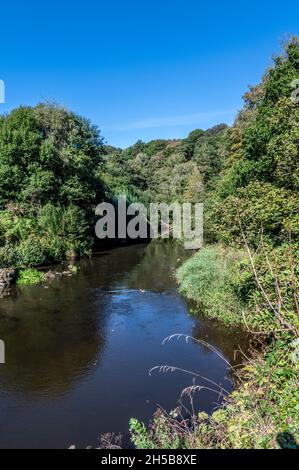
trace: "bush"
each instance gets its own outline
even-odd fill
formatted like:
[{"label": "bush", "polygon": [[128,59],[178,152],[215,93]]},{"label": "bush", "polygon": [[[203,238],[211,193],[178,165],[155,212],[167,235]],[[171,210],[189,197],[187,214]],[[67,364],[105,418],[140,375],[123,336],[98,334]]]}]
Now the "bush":
[{"label": "bush", "polygon": [[250,315],[246,315],[248,323],[254,329],[270,334],[274,334],[282,329],[289,329],[289,325],[295,330],[299,331],[299,311],[298,302],[299,280],[299,253],[297,244],[290,243],[287,243],[275,248],[263,244],[258,251],[254,252],[253,260],[255,275],[249,260],[240,265],[239,276],[237,280],[238,292],[239,294],[247,304]]},{"label": "bush", "polygon": [[6,244],[6,245],[0,247],[0,268],[7,268],[11,267],[13,268],[18,266],[19,265],[18,254],[14,246],[10,244]]},{"label": "bush", "polygon": [[48,204],[36,210],[23,208],[24,214],[18,214],[12,210],[14,209],[2,211],[0,215],[0,239],[3,244],[0,248],[0,267],[24,267],[37,266],[49,262],[54,262],[63,260],[71,253],[78,255],[86,254],[90,249],[92,245],[92,239],[89,233],[88,225],[86,219],[86,214],[84,210],[74,205],[65,207]]},{"label": "bush", "polygon": [[61,259],[65,256],[67,252],[72,251],[79,255],[85,254],[89,250],[92,245],[92,240],[89,234],[88,225],[86,220],[86,216],[83,210],[73,204],[67,207],[55,206],[48,204],[40,209],[38,216],[38,221],[39,231],[44,240],[44,243],[47,248],[49,257],[55,260]]},{"label": "bush", "polygon": [[287,233],[291,228],[295,239],[298,231],[298,199],[297,195],[290,191],[282,188],[278,188],[269,183],[253,182],[244,188],[237,190],[233,196],[229,196],[223,201],[216,200],[213,207],[213,229],[216,233],[216,237],[226,243],[238,243],[240,246],[243,242],[240,227],[240,222],[250,245],[258,246],[262,230],[263,236],[268,243],[277,244],[281,243],[286,237]]},{"label": "bush", "polygon": [[35,269],[25,269],[23,270],[19,270],[17,274],[16,281],[17,285],[31,285],[38,284],[44,280],[44,274],[41,272]]},{"label": "bush", "polygon": [[31,236],[26,240],[22,241],[16,248],[17,260],[17,266],[16,267],[20,266],[24,267],[31,266],[36,266],[41,265],[46,262],[47,258],[45,249],[43,245],[39,239]]}]

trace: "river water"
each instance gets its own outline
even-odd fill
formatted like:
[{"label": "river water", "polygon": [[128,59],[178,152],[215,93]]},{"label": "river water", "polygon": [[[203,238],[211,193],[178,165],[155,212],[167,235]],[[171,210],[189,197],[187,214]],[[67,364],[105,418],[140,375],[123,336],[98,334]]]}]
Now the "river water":
[{"label": "river water", "polygon": [[[97,446],[99,434],[108,432],[123,433],[124,445],[128,446],[128,422],[131,416],[147,422],[159,404],[169,411],[175,407],[183,388],[192,384],[192,377],[180,372],[162,374],[156,371],[149,375],[151,367],[165,364],[194,371],[224,387],[228,392],[232,390],[231,373],[225,361],[207,347],[197,343],[173,340],[162,345],[163,339],[172,334],[183,333],[208,342],[214,347],[233,365],[240,362],[240,356],[234,357],[239,345],[246,349],[246,339],[242,333],[222,326],[210,320],[190,316],[186,301],[178,294],[174,276],[175,270],[189,253],[175,244],[152,243],[118,248],[99,253],[90,259],[79,261],[77,274],[71,277],[57,278],[46,286],[15,287],[11,296],[0,299],[0,338],[4,340],[6,351],[6,364],[0,366],[0,448],[66,448],[73,444],[77,447]],[[198,395],[196,405],[200,410],[211,412],[221,400],[215,391],[203,390]]]}]

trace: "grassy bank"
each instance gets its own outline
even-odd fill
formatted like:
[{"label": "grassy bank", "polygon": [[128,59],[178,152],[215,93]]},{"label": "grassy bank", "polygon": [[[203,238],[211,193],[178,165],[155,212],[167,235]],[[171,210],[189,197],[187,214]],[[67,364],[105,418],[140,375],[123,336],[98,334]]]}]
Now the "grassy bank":
[{"label": "grassy bank", "polygon": [[237,286],[239,271],[242,262],[245,258],[245,254],[242,250],[226,249],[219,245],[206,248],[183,264],[176,274],[177,279],[180,286],[180,292],[190,300],[194,301],[198,310],[202,310],[208,317],[220,319],[227,324],[243,324],[242,312],[246,308],[246,304],[241,297],[237,295]]}]

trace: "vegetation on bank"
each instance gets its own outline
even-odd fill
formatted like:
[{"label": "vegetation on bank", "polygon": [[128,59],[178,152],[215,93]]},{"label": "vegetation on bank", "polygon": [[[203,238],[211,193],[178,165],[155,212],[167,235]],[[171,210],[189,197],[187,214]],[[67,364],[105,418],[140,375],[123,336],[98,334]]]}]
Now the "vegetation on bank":
[{"label": "vegetation on bank", "polygon": [[16,277],[16,284],[19,285],[32,285],[41,283],[45,278],[45,274],[35,269],[25,269],[23,270],[19,270]]},{"label": "vegetation on bank", "polygon": [[[197,303],[199,309],[207,315],[231,325],[239,324],[256,333],[257,349],[244,367],[237,372],[238,387],[231,395],[227,396],[224,405],[214,412],[211,416],[201,413],[188,416],[186,421],[178,421],[178,417],[158,410],[153,419],[151,426],[147,428],[137,421],[131,421],[131,430],[134,443],[139,447],[160,448],[161,444],[170,448],[255,448],[296,447],[299,437],[299,422],[298,418],[299,406],[298,378],[299,366],[299,311],[297,302],[298,288],[298,276],[290,283],[295,268],[298,264],[298,253],[294,256],[289,246],[282,250],[278,259],[271,253],[262,252],[254,257],[254,264],[262,290],[256,284],[255,275],[248,259],[240,257],[240,253],[236,253],[236,262],[231,262],[234,251],[220,247],[207,247],[187,261],[178,271],[178,277],[183,292]],[[190,391],[190,400],[199,391]],[[222,303],[218,305],[219,298]]]},{"label": "vegetation on bank", "polygon": [[[186,416],[179,408],[167,414],[164,410],[158,409],[148,427],[136,420],[131,420],[130,427],[133,442],[139,448],[265,448],[286,447],[295,448],[299,440],[299,399],[298,384],[299,362],[299,343],[298,274],[293,278],[294,269],[298,269],[298,251],[295,257],[289,246],[279,249],[279,256],[264,251],[254,257],[254,264],[262,290],[257,285],[253,270],[243,252],[226,249],[222,246],[214,246],[205,248],[187,261],[177,272],[182,292],[197,304],[198,309],[207,315],[231,325],[239,324],[256,334],[257,349],[251,358],[246,358],[246,365],[237,371],[238,385],[235,391],[226,397],[224,404],[210,416],[199,411]],[[201,392],[191,387],[187,392],[188,399],[193,400],[194,394]]]},{"label": "vegetation on bank", "polygon": [[[263,354],[259,354],[248,362],[239,374],[240,384],[232,394],[227,397],[223,405],[211,415],[201,412],[182,416],[178,408],[169,413],[159,408],[152,418],[151,424],[147,427],[136,419],[130,420],[130,431],[133,442],[138,449],[159,449],[250,448],[256,449],[263,448],[298,448],[299,429],[298,424],[298,364],[299,344],[287,336],[276,340],[276,344],[267,347]],[[194,393],[190,390],[190,400]]]},{"label": "vegetation on bank", "polygon": [[98,173],[103,151],[103,144],[98,130],[86,120],[56,105],[41,104],[35,107],[21,107],[0,118],[0,268],[25,268],[60,261],[75,254],[80,255],[86,253],[92,248],[94,239],[92,229],[93,205],[101,198],[101,185]]},{"label": "vegetation on bank", "polygon": [[[240,324],[254,334],[258,346],[246,365],[238,373],[238,386],[232,394],[226,397],[224,404],[210,416],[196,411],[186,416],[179,407],[169,414],[159,408],[148,427],[133,418],[130,423],[131,437],[137,448],[298,448],[299,436],[299,297],[299,242],[298,238],[299,226],[299,105],[291,100],[291,82],[299,76],[299,41],[294,37],[288,43],[282,56],[275,58],[273,67],[267,71],[261,83],[246,94],[244,107],[237,117],[234,126],[226,132],[228,154],[220,175],[206,193],[206,241],[217,245],[207,246],[184,264],[177,272],[181,292],[194,301],[198,308],[207,315],[231,325]],[[198,389],[191,386],[185,393],[191,401]]]},{"label": "vegetation on bank", "polygon": [[192,257],[181,266],[177,272],[177,277],[180,287],[180,292],[189,299],[193,301],[198,309],[200,309],[208,316],[212,318],[221,318],[224,323],[230,324],[234,323],[239,325],[243,323],[243,318],[242,313],[246,306],[243,298],[238,295],[240,272],[238,268],[245,260],[245,254],[242,250],[228,249],[219,245],[211,245]]}]

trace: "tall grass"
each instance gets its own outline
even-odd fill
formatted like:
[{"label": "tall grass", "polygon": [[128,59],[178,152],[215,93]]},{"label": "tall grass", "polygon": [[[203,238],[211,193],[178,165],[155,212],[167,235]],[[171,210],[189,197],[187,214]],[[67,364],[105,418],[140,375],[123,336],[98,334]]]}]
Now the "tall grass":
[{"label": "tall grass", "polygon": [[221,319],[225,323],[241,324],[243,321],[243,312],[245,305],[237,294],[235,285],[237,273],[235,270],[236,264],[244,259],[245,256],[244,251],[224,248],[218,245],[205,248],[199,252],[183,264],[177,272],[177,279],[180,285],[179,289],[181,293],[189,299],[195,301],[198,306],[208,317]]}]

